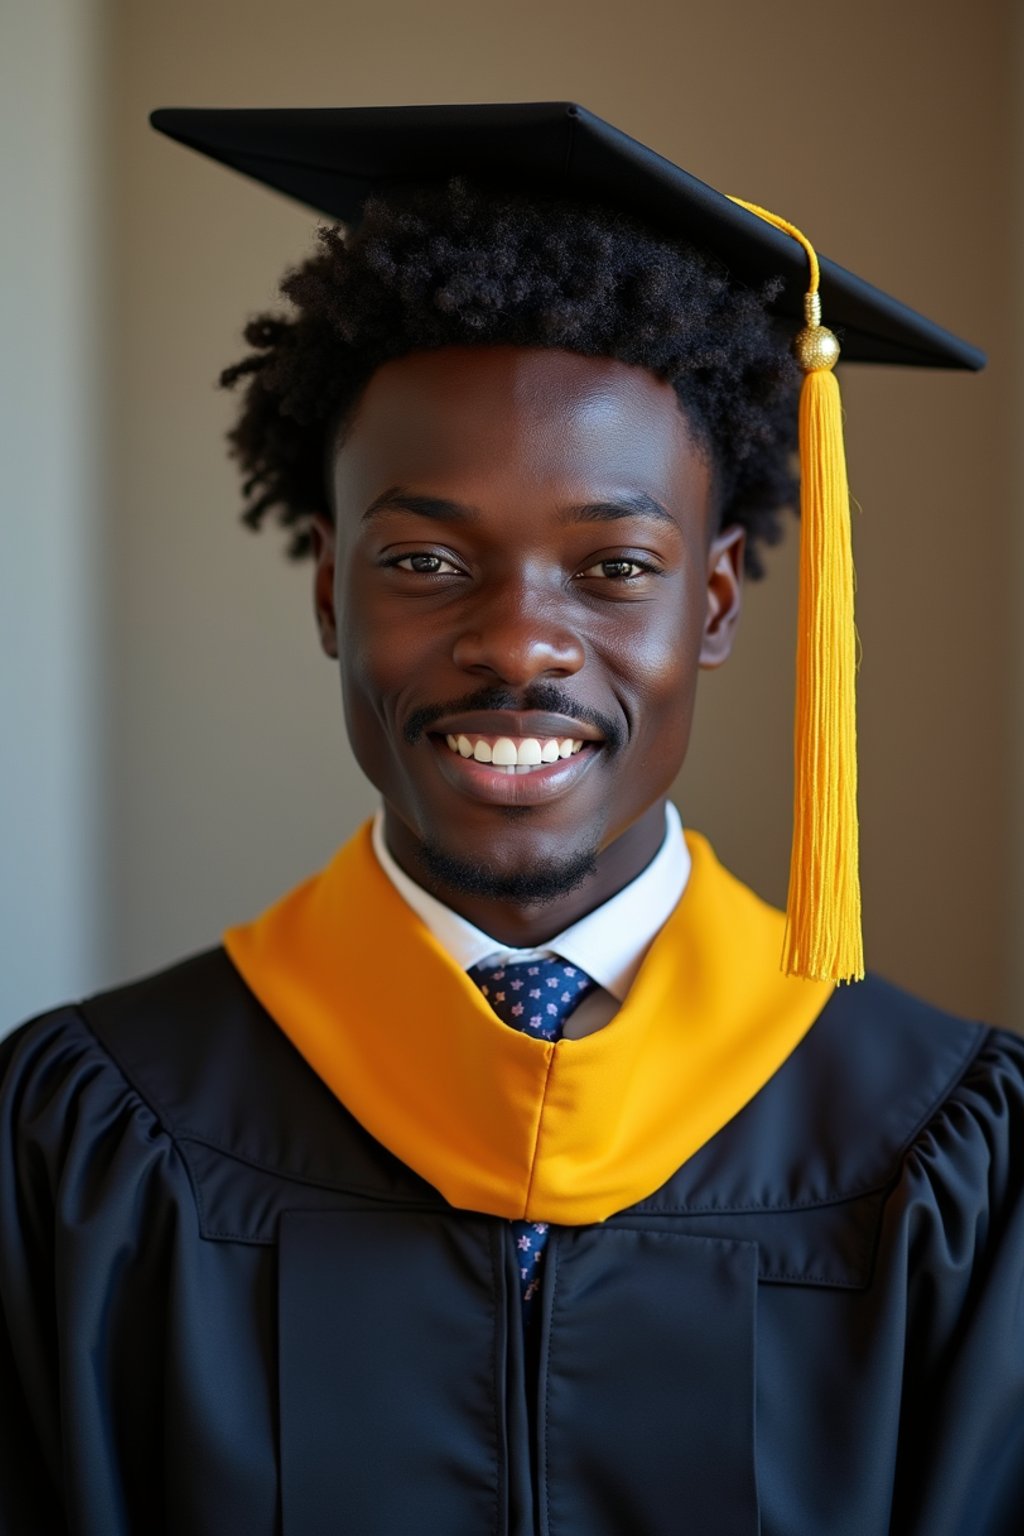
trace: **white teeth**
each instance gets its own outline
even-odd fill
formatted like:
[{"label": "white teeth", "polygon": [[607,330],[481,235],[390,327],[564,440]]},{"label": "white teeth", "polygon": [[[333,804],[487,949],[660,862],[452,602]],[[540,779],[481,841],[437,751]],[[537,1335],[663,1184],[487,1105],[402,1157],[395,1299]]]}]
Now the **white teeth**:
[{"label": "white teeth", "polygon": [[479,762],[493,765],[508,773],[527,772],[579,753],[584,745],[580,739],[529,738],[515,739],[501,736],[492,743],[480,738],[471,739],[464,734],[450,735],[445,738],[449,749],[465,758],[472,758]]}]

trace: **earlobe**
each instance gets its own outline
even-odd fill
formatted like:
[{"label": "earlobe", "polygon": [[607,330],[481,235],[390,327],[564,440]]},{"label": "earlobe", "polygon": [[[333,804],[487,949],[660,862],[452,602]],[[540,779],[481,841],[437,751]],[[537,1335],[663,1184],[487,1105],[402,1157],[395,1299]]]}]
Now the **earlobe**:
[{"label": "earlobe", "polygon": [[700,659],[700,667],[710,669],[721,665],[730,655],[738,625],[742,606],[743,566],[746,538],[745,530],[737,524],[724,529],[711,543],[708,559],[707,607]]},{"label": "earlobe", "polygon": [[333,526],[326,517],[315,515],[310,520],[310,534],[315,562],[314,583],[314,610],[322,649],[327,656],[336,659],[338,655],[336,610],[334,597],[336,544]]}]

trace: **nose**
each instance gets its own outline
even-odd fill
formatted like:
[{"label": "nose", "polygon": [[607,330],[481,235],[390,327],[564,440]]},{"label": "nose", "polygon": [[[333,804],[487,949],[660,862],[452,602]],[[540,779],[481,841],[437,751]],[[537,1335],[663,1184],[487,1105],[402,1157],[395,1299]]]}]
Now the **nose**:
[{"label": "nose", "polygon": [[458,668],[473,675],[490,677],[517,688],[543,677],[566,677],[580,671],[586,654],[580,637],[559,611],[559,604],[549,591],[542,595],[525,583],[505,584],[483,595],[465,616],[453,646],[452,659]]}]

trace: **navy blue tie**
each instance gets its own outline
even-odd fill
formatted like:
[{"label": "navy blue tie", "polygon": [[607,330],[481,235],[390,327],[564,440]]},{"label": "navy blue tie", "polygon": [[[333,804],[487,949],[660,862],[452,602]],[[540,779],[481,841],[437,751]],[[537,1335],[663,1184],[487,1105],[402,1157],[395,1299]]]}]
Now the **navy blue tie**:
[{"label": "navy blue tie", "polygon": [[[494,968],[479,964],[470,968],[467,974],[479,988],[499,1018],[511,1027],[545,1040],[558,1040],[569,1016],[597,984],[586,972],[556,957],[512,962]],[[516,1244],[525,1325],[529,1326],[533,1311],[533,1302],[540,1286],[542,1258],[548,1232],[547,1222],[513,1221],[511,1225]]]}]

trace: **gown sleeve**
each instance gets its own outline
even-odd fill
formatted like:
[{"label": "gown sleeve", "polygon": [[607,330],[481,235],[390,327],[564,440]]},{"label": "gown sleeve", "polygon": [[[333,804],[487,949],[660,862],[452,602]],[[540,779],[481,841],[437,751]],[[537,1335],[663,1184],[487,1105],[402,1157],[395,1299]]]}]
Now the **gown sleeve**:
[{"label": "gown sleeve", "polygon": [[176,1208],[189,1199],[188,1177],[173,1142],[74,1009],[65,1009],[31,1022],[0,1042],[0,1480],[0,1534],[8,1536],[64,1536],[81,1530],[119,1536],[160,1523],[163,1475],[159,1462],[162,1385],[161,1318],[166,1309],[167,1253]]},{"label": "gown sleeve", "polygon": [[911,1146],[889,1209],[906,1261],[907,1326],[892,1536],[1014,1536],[1024,1529],[1024,1039],[994,1030],[966,1075]]}]

